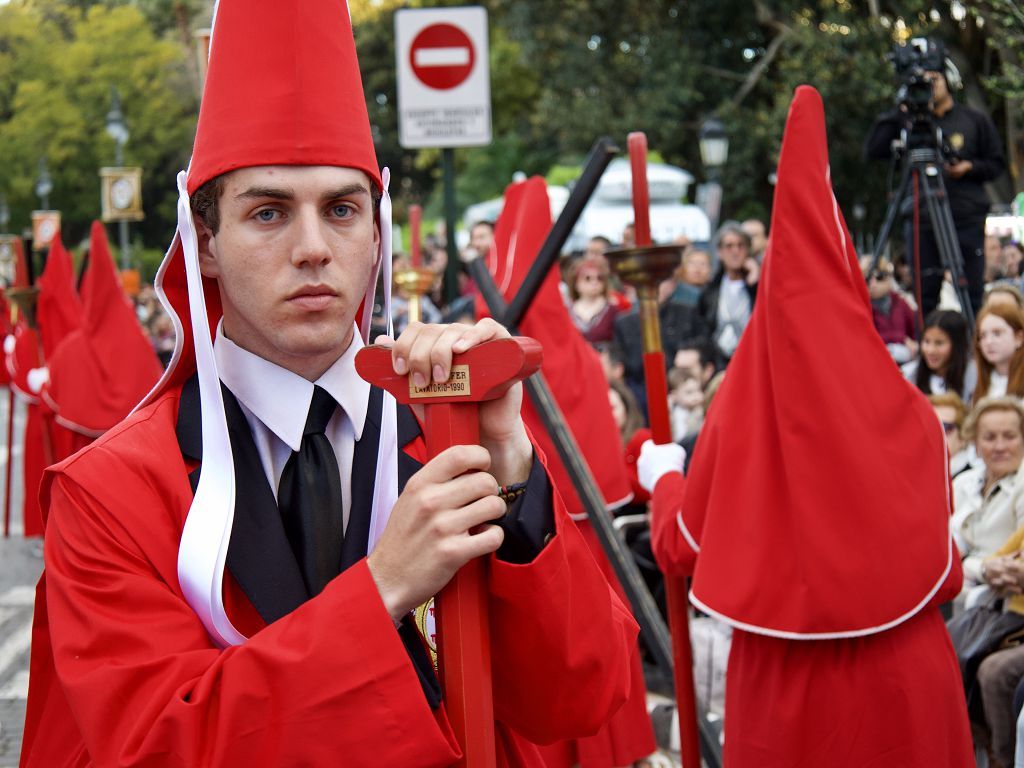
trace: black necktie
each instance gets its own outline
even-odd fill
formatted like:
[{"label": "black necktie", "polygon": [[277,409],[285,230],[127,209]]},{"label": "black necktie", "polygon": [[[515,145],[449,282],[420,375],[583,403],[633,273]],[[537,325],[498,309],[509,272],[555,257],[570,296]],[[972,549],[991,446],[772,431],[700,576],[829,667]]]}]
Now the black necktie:
[{"label": "black necktie", "polygon": [[310,596],[316,596],[339,571],[343,536],[343,507],[339,468],[333,448],[325,433],[325,429],[337,406],[335,400],[322,388],[314,386],[314,393],[307,418],[299,451],[292,453],[284,468],[279,485],[278,503],[286,533],[297,560]]}]

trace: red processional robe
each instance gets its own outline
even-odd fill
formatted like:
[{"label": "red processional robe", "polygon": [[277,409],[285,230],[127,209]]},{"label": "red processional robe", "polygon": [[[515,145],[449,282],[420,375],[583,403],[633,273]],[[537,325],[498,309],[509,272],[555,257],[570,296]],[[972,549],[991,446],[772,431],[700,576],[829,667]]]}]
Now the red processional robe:
[{"label": "red processional robe", "polygon": [[54,434],[47,427],[53,421],[44,416],[45,407],[37,395],[32,394],[27,382],[28,372],[40,366],[39,335],[22,320],[14,330],[14,350],[6,356],[6,366],[15,395],[26,403],[26,418],[22,441],[23,516],[24,536],[29,537],[43,536],[43,528],[38,497],[38,491],[43,471],[48,464],[52,463]]},{"label": "red processional robe", "polygon": [[91,230],[89,264],[82,284],[83,316],[81,326],[68,333],[48,358],[49,383],[43,392],[43,398],[55,411],[58,424],[74,434],[73,452],[81,448],[128,415],[160,379],[161,368],[151,343],[143,331],[117,276],[103,224],[95,220]]},{"label": "red processional robe", "polygon": [[949,534],[950,497],[947,454],[942,428],[929,403],[901,376],[873,327],[864,277],[831,188],[822,100],[812,88],[800,86],[791,105],[780,157],[770,236],[755,310],[700,433],[686,480],[677,472],[665,473],[655,485],[652,503],[652,548],[665,573],[693,575],[690,601],[701,610],[734,628],[726,685],[724,768],[865,768],[959,768],[975,764],[959,670],[938,606],[958,594],[962,580],[959,556]]},{"label": "red processional robe", "polygon": [[[46,570],[38,590],[23,768],[104,765],[205,765],[228,766],[333,765],[448,766],[459,756],[443,709],[430,709],[405,649],[381,601],[364,558],[335,578],[322,593],[267,626],[234,577],[225,578],[225,604],[230,619],[250,640],[225,651],[215,646],[180,591],[177,570],[178,544],[193,494],[188,475],[195,463],[184,457],[175,430],[181,389],[173,389],[46,474],[42,501],[47,509]],[[490,559],[491,639],[500,766],[543,766],[535,744],[595,732],[625,698],[637,625],[609,588],[556,494],[554,500],[556,533],[534,561],[523,566]],[[423,459],[422,439],[407,443],[404,456]],[[253,568],[273,561],[256,551]]]}]

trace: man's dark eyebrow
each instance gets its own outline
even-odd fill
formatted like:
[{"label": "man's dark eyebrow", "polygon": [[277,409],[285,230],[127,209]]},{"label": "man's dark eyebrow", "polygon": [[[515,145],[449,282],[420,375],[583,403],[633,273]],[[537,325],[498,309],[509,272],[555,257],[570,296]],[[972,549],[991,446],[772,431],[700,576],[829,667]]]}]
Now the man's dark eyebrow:
[{"label": "man's dark eyebrow", "polygon": [[284,188],[262,187],[250,187],[236,196],[236,199],[269,198],[285,200],[292,199],[295,193],[290,189]]},{"label": "man's dark eyebrow", "polygon": [[346,197],[357,194],[362,194],[369,195],[370,191],[366,185],[361,183],[355,183],[334,189],[323,196],[324,200],[332,200]]},{"label": "man's dark eyebrow", "polygon": [[[261,187],[251,187],[237,195],[236,199],[270,198],[281,200],[289,200],[294,198],[294,190],[287,188]],[[353,183],[327,192],[322,196],[324,200],[333,200],[356,194],[370,195],[369,190],[365,184]]]}]

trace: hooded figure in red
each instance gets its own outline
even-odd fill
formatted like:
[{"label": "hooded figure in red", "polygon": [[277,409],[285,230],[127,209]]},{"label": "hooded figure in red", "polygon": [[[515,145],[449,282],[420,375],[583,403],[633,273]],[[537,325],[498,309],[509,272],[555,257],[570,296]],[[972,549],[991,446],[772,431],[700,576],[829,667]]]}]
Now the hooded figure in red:
[{"label": "hooded figure in red", "polygon": [[[358,379],[351,361],[368,331],[378,267],[390,287],[390,203],[387,172],[378,172],[347,6],[340,0],[222,0],[215,9],[210,62],[190,169],[178,175],[178,230],[154,284],[177,328],[176,351],[163,378],[132,415],[46,474],[41,498],[46,515],[46,570],[38,588],[22,768],[102,765],[263,766],[449,766],[461,757],[423,638],[413,623],[409,597],[426,600],[422,586],[399,578],[399,599],[380,577],[382,559],[400,552],[416,563],[440,541],[456,548],[484,537],[502,543],[478,512],[489,508],[490,520],[522,508],[541,524],[514,561],[491,548],[487,558],[497,766],[543,766],[536,745],[596,732],[625,699],[637,627],[610,589],[556,494],[510,399],[497,399],[480,433],[494,437],[494,423],[528,442],[495,439],[491,468],[509,446],[528,472],[521,507],[498,505],[496,474],[461,503],[464,456],[481,454],[479,445],[421,465],[426,448],[414,412]],[[306,449],[308,438],[349,430],[349,468],[334,464],[348,504],[315,511],[344,532],[342,543],[315,535],[309,546],[335,574],[314,589],[286,527],[295,521],[275,492],[271,461],[279,442],[289,462]],[[260,295],[277,325],[260,316],[252,321],[261,333],[283,332],[289,354],[311,337],[336,357],[315,381],[332,390],[328,427],[307,416],[318,396],[312,379],[243,347],[228,325],[250,308],[234,292],[241,285]],[[192,219],[196,192],[219,177],[220,227]],[[429,331],[468,341],[464,330],[419,326],[396,340],[396,354]],[[285,442],[270,423],[279,413],[298,446]],[[321,323],[324,305],[345,324]],[[409,368],[422,377],[422,362],[408,352]],[[274,285],[246,280],[269,272]],[[325,458],[316,479],[330,480]],[[452,525],[433,526],[436,511]],[[454,471],[433,479],[448,460]],[[417,572],[434,588],[429,568]]]},{"label": "hooded figure in red", "polygon": [[160,377],[161,367],[150,342],[140,326],[133,308],[122,290],[110,252],[106,232],[102,223],[95,221],[91,231],[89,264],[81,287],[84,316],[83,325],[69,334],[48,359],[49,382],[41,394],[55,412],[58,424],[74,433],[76,437],[75,451],[83,447],[127,416],[152,388]]},{"label": "hooded figure in red", "polygon": [[949,535],[950,500],[947,455],[943,430],[926,400],[901,376],[874,330],[867,293],[851,241],[831,189],[822,101],[815,89],[803,85],[796,91],[784,134],[768,250],[755,312],[703,427],[687,479],[682,478],[680,447],[645,445],[640,462],[641,482],[654,489],[652,531],[654,552],[665,573],[693,574],[691,603],[734,628],[726,692],[725,766],[812,766],[958,768],[974,763],[958,667],[938,606],[957,595],[962,581],[958,555]]},{"label": "hooded figure in red", "polygon": [[[545,356],[542,372],[611,511],[630,500],[630,485],[626,470],[618,452],[608,448],[617,445],[620,437],[608,402],[607,385],[597,353],[575,328],[559,291],[559,272],[550,271],[518,328],[522,333],[539,341],[546,350],[558,350]],[[608,768],[630,765],[655,751],[656,744],[646,704],[646,689],[638,647],[632,649],[630,698],[595,736],[553,744],[542,751],[548,768],[579,765],[585,768]],[[488,266],[506,301],[510,301],[522,284],[551,227],[551,213],[545,180],[536,177],[507,187],[503,209],[495,230],[495,247],[491,249]],[[548,459],[552,479],[602,571],[625,603],[626,598],[544,424],[529,399],[523,404],[523,417]]]},{"label": "hooded figure in red", "polygon": [[[55,423],[53,410],[41,395],[48,379],[46,361],[64,338],[77,329],[82,323],[82,307],[74,286],[74,272],[70,255],[64,247],[58,232],[52,241],[44,270],[37,282],[39,290],[35,316],[37,329],[30,328],[22,317],[13,335],[13,343],[8,345],[6,363],[15,392],[26,404],[23,462],[24,500],[24,528],[26,537],[42,535],[43,529],[38,498],[41,477],[46,467],[74,452],[76,440],[74,433]],[[22,271],[15,281],[27,278]]]}]

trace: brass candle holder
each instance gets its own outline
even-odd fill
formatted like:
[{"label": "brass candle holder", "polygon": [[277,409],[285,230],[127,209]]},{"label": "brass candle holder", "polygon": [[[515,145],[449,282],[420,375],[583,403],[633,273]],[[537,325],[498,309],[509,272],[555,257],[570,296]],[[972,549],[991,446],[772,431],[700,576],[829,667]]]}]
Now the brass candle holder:
[{"label": "brass candle holder", "polygon": [[613,270],[624,283],[634,286],[638,293],[643,351],[649,353],[662,351],[657,295],[659,283],[671,277],[681,263],[683,247],[675,245],[653,245],[610,251],[605,253]]},{"label": "brass candle holder", "polygon": [[21,287],[9,288],[5,291],[7,296],[25,318],[28,325],[33,330],[37,330],[36,314],[39,292],[39,288],[35,286]]},{"label": "brass candle holder", "polygon": [[422,267],[411,267],[395,272],[393,277],[395,285],[398,289],[405,291],[409,297],[408,319],[410,323],[421,321],[422,315],[421,298],[429,292],[436,276],[432,270]]}]

